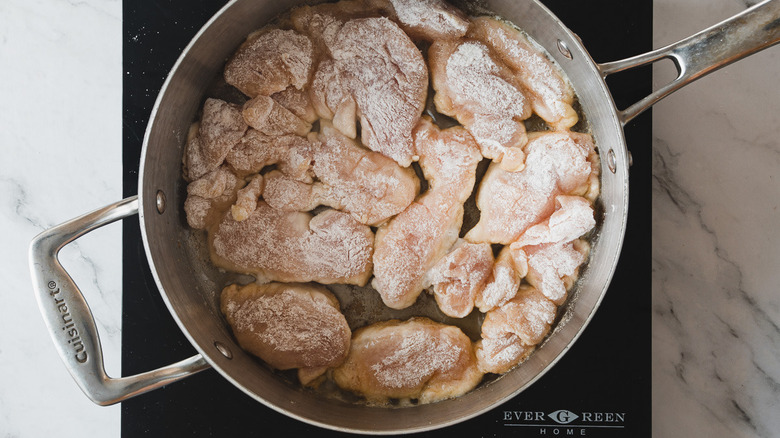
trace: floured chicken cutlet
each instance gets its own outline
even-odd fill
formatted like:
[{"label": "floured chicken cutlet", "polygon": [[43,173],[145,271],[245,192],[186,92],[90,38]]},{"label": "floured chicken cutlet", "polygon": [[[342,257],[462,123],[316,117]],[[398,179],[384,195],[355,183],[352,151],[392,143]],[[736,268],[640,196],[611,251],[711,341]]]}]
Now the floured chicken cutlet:
[{"label": "floured chicken cutlet", "polygon": [[527,281],[555,303],[559,305],[565,300],[566,295],[578,273],[579,268],[585,260],[589,252],[589,244],[580,238],[596,226],[593,209],[588,199],[576,196],[556,196],[556,211],[544,221],[528,229],[514,242],[509,246],[517,265],[522,265],[527,272]]},{"label": "floured chicken cutlet", "polygon": [[441,257],[445,255],[457,240],[463,218],[463,204],[472,192],[476,177],[476,168],[481,158],[473,138],[462,127],[454,127],[441,131],[428,119],[423,117],[415,131],[415,145],[420,158],[420,165],[429,183],[428,191],[385,225],[377,229],[374,257],[374,277],[372,284],[388,307],[399,309],[412,305],[425,287],[425,275]]},{"label": "floured chicken cutlet", "polygon": [[205,229],[220,219],[224,211],[235,201],[238,189],[242,186],[242,181],[230,170],[226,166],[221,166],[187,185],[187,197],[184,204],[184,208],[188,225],[195,229]]},{"label": "floured chicken cutlet", "polygon": [[347,360],[333,371],[333,378],[341,388],[361,394],[373,403],[385,403],[391,399],[414,399],[423,404],[459,396],[473,389],[480,381],[483,374],[477,367],[471,340],[457,327],[437,323],[426,318],[413,318],[404,322],[396,320],[376,323],[355,331]]},{"label": "floured chicken cutlet", "polygon": [[483,313],[487,312],[503,304],[513,298],[517,292],[523,278],[527,273],[526,259],[522,257],[520,263],[517,262],[514,252],[509,246],[505,246],[499,253],[496,259],[489,276],[484,285],[476,294],[474,300],[474,304]]},{"label": "floured chicken cutlet", "polygon": [[221,294],[221,308],[240,346],[245,350],[261,358],[272,367],[280,370],[299,369],[302,383],[307,384],[321,375],[328,369],[342,364],[348,355],[351,338],[351,331],[335,296],[324,287],[309,284],[283,283],[272,283],[261,285],[253,283],[243,286],[232,284],[224,288]]},{"label": "floured chicken cutlet", "polygon": [[428,73],[421,53],[407,35],[393,22],[383,17],[374,17],[350,19],[317,7],[308,7],[298,11],[293,20],[298,30],[310,35],[325,46],[324,55],[315,72],[310,91],[314,108],[321,117],[331,121],[336,128],[351,138],[357,138],[356,122],[359,118],[361,142],[370,149],[384,154],[405,167],[410,165],[414,156],[411,132],[422,113],[428,86]]},{"label": "floured chicken cutlet", "polygon": [[225,161],[238,171],[247,174],[257,173],[267,166],[275,164],[284,174],[298,181],[311,182],[313,178],[311,167],[314,156],[314,145],[305,138],[294,135],[270,136],[251,128],[227,155]]},{"label": "floured chicken cutlet", "polygon": [[414,200],[419,190],[419,181],[411,168],[402,168],[396,162],[381,154],[364,148],[335,129],[326,122],[322,122],[315,147],[312,170],[318,181],[307,187],[298,182],[279,173],[274,173],[269,180],[264,196],[269,205],[285,211],[309,211],[321,204],[350,213],[356,220],[369,225],[378,225],[402,211]]},{"label": "floured chicken cutlet", "polygon": [[227,83],[234,86],[249,97],[255,97],[259,95],[269,96],[275,93],[284,91],[291,86],[301,90],[308,82],[314,65],[314,48],[312,42],[307,37],[292,30],[286,30],[270,28],[260,30],[250,35],[225,66],[224,76]]},{"label": "floured chicken cutlet", "polygon": [[478,192],[477,201],[481,216],[476,226],[467,233],[466,239],[473,242],[484,242],[509,244],[516,240],[523,232],[553,213],[555,205],[555,196],[561,194],[583,194],[589,190],[591,176],[596,170],[589,159],[595,153],[591,135],[562,131],[534,135],[524,149],[526,154],[525,167],[522,171],[512,172],[505,171],[495,164],[491,164],[483,179]]},{"label": "floured chicken cutlet", "polygon": [[464,13],[442,0],[369,0],[369,3],[378,7],[388,14],[391,19],[398,22],[402,29],[414,40],[421,40],[434,41],[442,39],[456,39],[465,35],[469,27],[470,21]]},{"label": "floured chicken cutlet", "polygon": [[239,106],[217,99],[210,98],[205,101],[200,122],[195,124],[191,127],[183,160],[185,171],[185,176],[188,180],[193,181],[218,168],[232,149],[242,138],[248,127],[244,120]]},{"label": "floured chicken cutlet", "polygon": [[432,83],[435,90],[434,102],[438,111],[456,119],[466,127],[479,145],[483,155],[508,170],[519,170],[523,164],[522,148],[527,140],[524,122],[531,114],[531,106],[522,86],[512,71],[493,55],[486,45],[476,40],[462,39],[436,41],[429,49],[429,64],[431,69]]},{"label": "floured chicken cutlet", "polygon": [[431,283],[435,298],[440,309],[444,314],[452,317],[461,318],[470,314],[474,307],[477,296],[484,288],[489,278],[494,265],[494,258],[490,245],[485,243],[475,244],[460,240],[449,253],[442,257],[426,275],[426,284]]},{"label": "floured chicken cutlet", "polygon": [[294,134],[300,136],[306,136],[312,128],[312,124],[303,120],[281,104],[272,98],[267,96],[260,95],[251,99],[245,103],[242,109],[242,115],[246,123],[251,127],[267,135],[274,136],[280,136],[288,134]]},{"label": "floured chicken cutlet", "polygon": [[230,271],[254,275],[261,281],[305,282],[314,281],[325,284],[339,283],[365,285],[371,275],[371,259],[374,236],[370,228],[356,221],[346,213],[333,210],[324,211],[315,216],[305,212],[284,212],[274,209],[261,200],[252,214],[242,221],[236,221],[229,212],[209,233],[209,241],[214,265]]},{"label": "floured chicken cutlet", "polygon": [[514,298],[501,306],[486,313],[482,328],[482,339],[476,343],[475,347],[479,369],[485,372],[501,374],[509,370],[527,357],[533,349],[535,345],[539,343],[549,331],[556,315],[557,306],[531,286],[522,286]]},{"label": "floured chicken cutlet", "polygon": [[567,129],[575,125],[579,119],[572,105],[574,101],[574,91],[550,60],[539,50],[518,30],[507,23],[488,17],[478,17],[473,20],[473,24],[467,36],[485,43],[498,55],[502,62],[515,72],[517,78],[526,90],[534,112],[556,129]]}]

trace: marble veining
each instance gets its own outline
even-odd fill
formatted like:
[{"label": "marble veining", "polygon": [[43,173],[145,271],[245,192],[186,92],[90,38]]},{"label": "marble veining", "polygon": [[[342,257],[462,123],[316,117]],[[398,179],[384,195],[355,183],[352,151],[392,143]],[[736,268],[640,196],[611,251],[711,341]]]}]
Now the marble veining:
[{"label": "marble veining", "polygon": [[[45,328],[33,294],[27,253],[31,239],[43,230],[121,198],[121,0],[82,1],[36,0],[12,0],[0,2],[0,119],[0,226],[5,232],[0,242],[0,277],[5,281],[1,293],[4,311],[2,334],[0,338],[0,435],[5,437],[86,436],[104,437],[119,436],[120,407],[99,408],[83,395],[64,367]],[[61,250],[60,260],[83,291],[95,315],[109,374],[120,375],[121,309],[121,226],[110,226],[92,233]]]},{"label": "marble veining", "polygon": [[[699,80],[658,103],[653,109],[653,243],[652,248],[653,340],[653,437],[780,437],[780,294],[776,293],[780,278],[780,93],[780,48],[774,47]],[[0,2],[0,149],[0,225],[7,232],[0,244],[0,277],[7,281],[1,293],[5,305],[4,330],[0,331],[0,432],[7,437],[119,437],[119,407],[99,408],[86,399],[71,379],[54,350],[32,294],[26,254],[29,242],[39,231],[121,198],[121,0],[11,0]],[[95,231],[62,250],[62,261],[82,288],[96,316],[110,374],[118,375],[121,334],[121,236],[118,224]],[[654,47],[660,47],[705,28],[758,2],[754,0],[654,0]],[[654,75],[658,85],[669,77],[658,67]]]},{"label": "marble veining", "polygon": [[[776,293],[780,240],[776,230],[779,220],[780,186],[776,183],[780,172],[779,88],[774,85],[780,68],[780,56],[777,46],[739,62],[689,86],[654,107],[653,178],[653,436],[780,437],[780,298]],[[657,0],[655,4],[655,45],[663,44],[710,25],[758,2],[718,1],[701,14],[671,13],[681,8],[693,10],[702,8],[700,3],[683,4],[667,0]]]}]

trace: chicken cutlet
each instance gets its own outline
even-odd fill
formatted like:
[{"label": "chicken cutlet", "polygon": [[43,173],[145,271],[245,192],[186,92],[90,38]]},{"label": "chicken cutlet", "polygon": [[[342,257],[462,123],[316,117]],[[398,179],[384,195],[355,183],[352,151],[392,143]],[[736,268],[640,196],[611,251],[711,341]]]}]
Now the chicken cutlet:
[{"label": "chicken cutlet", "polygon": [[313,160],[312,171],[317,180],[311,187],[303,187],[298,182],[277,173],[269,178],[267,191],[263,195],[269,205],[287,211],[308,211],[319,205],[325,205],[349,213],[359,222],[373,226],[378,225],[405,209],[419,193],[419,181],[411,168],[400,167],[396,162],[380,153],[368,150],[344,135],[327,122],[322,122],[317,138]]},{"label": "chicken cutlet", "polygon": [[311,284],[287,283],[274,283],[262,284],[253,283],[243,286],[233,284],[224,288],[220,296],[221,308],[235,337],[242,349],[262,359],[273,368],[281,370],[300,369],[301,383],[308,384],[330,368],[341,365],[347,357],[351,341],[351,331],[345,317],[340,310],[340,305],[336,297],[324,287]]},{"label": "chicken cutlet", "polygon": [[395,23],[384,17],[353,18],[346,21],[319,11],[316,7],[310,7],[293,20],[301,31],[314,35],[314,40],[321,40],[325,47],[311,84],[310,94],[314,108],[321,117],[332,122],[336,128],[351,138],[356,138],[357,132],[356,124],[359,119],[361,143],[370,149],[388,156],[405,168],[411,164],[414,154],[411,132],[423,111],[428,85],[428,72],[422,55],[412,41]]},{"label": "chicken cutlet", "polygon": [[428,190],[402,212],[377,230],[374,257],[374,278],[371,284],[381,296],[384,303],[390,308],[401,309],[412,305],[425,287],[425,275],[450,249],[457,240],[463,218],[463,204],[472,192],[476,177],[476,168],[481,158],[476,144],[470,134],[460,126],[441,130],[424,117],[414,131],[415,145],[420,158],[420,166],[429,184]]},{"label": "chicken cutlet", "polygon": [[191,182],[187,186],[187,196],[184,203],[184,209],[188,225],[194,229],[202,230],[207,228],[213,223],[219,220],[224,212],[236,199],[236,195],[243,183],[227,166],[222,166]]},{"label": "chicken cutlet", "polygon": [[298,181],[309,182],[313,181],[313,174],[311,170],[315,146],[306,138],[294,135],[271,136],[250,128],[247,132],[227,155],[225,161],[237,171],[243,174],[256,174],[268,165],[277,165],[278,169],[286,175]]},{"label": "chicken cutlet", "polygon": [[427,318],[417,317],[405,321],[393,320],[376,323],[356,330],[353,336],[349,354],[345,362],[333,371],[333,380],[343,389],[360,394],[372,403],[383,404],[392,399],[408,400],[413,398],[423,404],[459,396],[473,389],[481,380],[483,373],[478,370],[471,340],[459,328],[435,322]]},{"label": "chicken cutlet", "polygon": [[425,284],[432,286],[434,295],[439,308],[445,315],[458,318],[462,318],[470,314],[474,307],[477,295],[484,287],[494,266],[494,258],[490,244],[475,244],[459,240],[450,252],[440,259],[426,275]]},{"label": "chicken cutlet", "polygon": [[501,61],[511,69],[527,92],[533,111],[555,129],[567,129],[575,125],[579,119],[572,106],[574,101],[574,91],[558,69],[543,52],[536,48],[520,31],[509,24],[491,17],[478,17],[473,20],[467,36],[483,42],[497,54]]},{"label": "chicken cutlet", "polygon": [[221,221],[210,229],[209,238],[212,260],[216,266],[227,270],[256,276],[259,282],[279,281],[288,282],[303,282],[314,281],[325,284],[339,283],[365,285],[371,275],[371,257],[373,250],[374,235],[369,227],[356,221],[348,214],[334,210],[327,210],[315,215],[304,212],[284,212],[276,210],[260,199],[251,215],[242,221],[236,221],[231,214],[225,214]]},{"label": "chicken cutlet", "polygon": [[[497,307],[514,298],[527,271],[526,265],[516,262],[515,255],[509,246],[505,246],[501,250],[496,258],[488,277],[482,288],[478,290],[475,296],[475,305],[483,313],[487,312]],[[525,257],[520,262],[526,262]]]},{"label": "chicken cutlet", "polygon": [[446,39],[456,39],[465,35],[470,25],[468,17],[461,11],[442,0],[369,0],[369,3],[380,8],[392,19],[398,22],[402,29],[414,40],[422,40],[431,41]]},{"label": "chicken cutlet", "polygon": [[589,159],[594,149],[591,135],[564,131],[555,131],[532,136],[525,148],[526,157],[524,170],[514,172],[505,171],[495,164],[490,165],[480,185],[476,200],[481,215],[478,223],[464,237],[471,242],[483,242],[509,244],[515,241],[525,230],[541,221],[553,213],[555,206],[555,196],[562,194],[578,194],[588,190],[594,169]]},{"label": "chicken cutlet", "polygon": [[191,126],[183,159],[185,176],[189,181],[193,181],[212,171],[216,170],[222,164],[229,153],[242,138],[248,127],[243,118],[240,106],[219,99],[209,98],[203,104],[201,120]]},{"label": "chicken cutlet", "polygon": [[251,98],[261,95],[269,96],[275,93],[283,91],[292,86],[298,89],[304,88],[309,82],[314,65],[314,46],[307,36],[294,31],[274,28],[264,28],[251,34],[227,63],[224,70],[225,81]]},{"label": "chicken cutlet", "polygon": [[487,312],[482,327],[482,339],[477,342],[476,348],[479,367],[483,372],[504,373],[523,360],[544,337],[549,331],[556,315],[557,306],[535,288],[524,284],[519,290],[516,296],[501,306]]},{"label": "chicken cutlet", "polygon": [[579,269],[587,258],[590,250],[589,244],[583,238],[567,242],[548,243],[524,247],[515,252],[525,258],[528,269],[526,280],[552,301],[558,305],[562,304],[566,299],[568,291],[572,286],[578,275]]},{"label": "chicken cutlet", "polygon": [[242,114],[247,125],[267,135],[274,136],[280,136],[288,134],[294,134],[300,136],[306,136],[312,128],[311,123],[305,121],[271,97],[259,95],[245,102],[242,109]]},{"label": "chicken cutlet", "polygon": [[517,170],[523,167],[523,147],[527,140],[524,120],[531,116],[531,107],[522,86],[512,71],[493,55],[486,45],[476,40],[461,39],[435,41],[427,52],[433,87],[435,91],[434,102],[437,110],[458,120],[473,136],[480,148],[483,156],[501,164],[502,169]]}]

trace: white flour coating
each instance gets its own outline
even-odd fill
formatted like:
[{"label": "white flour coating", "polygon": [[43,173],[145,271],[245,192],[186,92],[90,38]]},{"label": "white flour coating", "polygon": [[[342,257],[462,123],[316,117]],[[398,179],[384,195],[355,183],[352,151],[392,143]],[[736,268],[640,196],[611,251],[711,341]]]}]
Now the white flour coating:
[{"label": "white flour coating", "polygon": [[201,121],[190,129],[190,135],[185,152],[184,160],[186,169],[186,177],[191,181],[197,179],[221,166],[228,154],[243,136],[247,129],[247,125],[244,121],[239,106],[218,99],[208,98],[203,105]]},{"label": "white flour coating", "polygon": [[468,241],[510,244],[529,228],[552,214],[555,207],[555,196],[580,191],[588,186],[589,178],[593,170],[588,158],[594,146],[589,135],[564,132],[552,132],[532,137],[525,148],[526,154],[525,168],[521,171],[513,172],[505,171],[492,163],[481,183],[477,198],[477,204],[481,213],[480,222],[465,236]]},{"label": "white flour coating", "polygon": [[405,167],[410,165],[414,154],[411,133],[422,112],[428,83],[428,72],[421,54],[409,38],[397,25],[385,17],[356,19],[345,22],[339,29],[337,23],[330,26],[331,33],[324,40],[331,57],[321,62],[313,79],[312,92],[314,104],[323,117],[333,118],[343,104],[348,104],[351,98],[356,106],[356,114],[360,119],[362,143],[370,149],[384,154]]},{"label": "white flour coating", "polygon": [[528,118],[527,100],[522,91],[499,75],[500,71],[498,65],[490,56],[488,49],[484,44],[474,41],[467,41],[460,45],[452,54],[446,62],[446,74],[451,91],[450,97],[454,104],[473,114],[473,121],[466,126],[481,146],[500,151],[511,144],[519,130],[524,130],[523,123],[516,121]]},{"label": "white flour coating", "polygon": [[587,199],[576,196],[556,196],[557,207],[554,213],[542,222],[529,228],[512,244],[512,248],[519,248],[547,243],[569,242],[585,234],[595,226],[595,222],[593,208]]},{"label": "white flour coating", "polygon": [[492,373],[501,374],[506,372],[524,359],[534,347],[527,346],[515,335],[510,333],[506,333],[501,336],[494,338],[488,338],[482,339],[476,343],[475,352],[477,359],[477,365],[480,370],[485,373]]},{"label": "white flour coating", "polygon": [[257,275],[267,281],[315,281],[326,284],[335,283],[364,284],[370,275],[373,244],[373,234],[369,227],[357,222],[345,213],[329,210],[312,217],[309,213],[298,212],[286,213],[272,208],[260,200],[254,213],[242,222],[235,222],[228,214],[212,234],[212,249],[218,265],[234,271]]},{"label": "white flour coating", "polygon": [[546,121],[552,124],[557,128],[569,128],[577,122],[578,118],[572,107],[574,93],[568,82],[564,79],[559,70],[545,55],[542,50],[536,47],[521,33],[507,24],[492,18],[480,17],[473,20],[474,26],[469,32],[469,36],[480,40],[488,45],[499,54],[503,62],[513,70],[523,85],[530,93],[531,101],[536,113]]},{"label": "white flour coating", "polygon": [[565,243],[546,244],[524,248],[528,258],[528,266],[529,270],[527,280],[549,299],[558,304],[562,303],[566,296],[567,288],[564,279],[577,273],[578,268],[586,260],[586,254],[576,249],[573,242],[563,242]]},{"label": "white flour coating", "polygon": [[425,285],[433,285],[433,290],[438,306],[443,313],[449,316],[462,318],[471,313],[475,304],[475,298],[487,281],[494,264],[494,258],[489,244],[474,244],[459,240],[452,250],[437,263],[431,270],[426,273]]},{"label": "white flour coating", "polygon": [[459,11],[441,0],[389,0],[393,7],[397,17],[406,31],[422,38],[429,40],[441,38],[457,38],[465,35],[469,25],[468,19]]},{"label": "white flour coating", "polygon": [[463,204],[471,193],[476,179],[476,168],[481,158],[476,144],[468,133],[460,127],[441,130],[424,117],[414,131],[415,145],[421,167],[430,185],[429,190],[377,232],[374,257],[374,278],[372,285],[382,297],[384,303],[391,308],[400,309],[412,305],[424,288],[425,276],[438,260],[446,254],[457,240],[463,219]]},{"label": "white flour coating", "polygon": [[251,98],[260,95],[270,96],[275,93],[283,91],[291,86],[301,90],[308,82],[313,65],[314,50],[312,43],[307,37],[292,30],[271,29],[256,32],[250,35],[244,43],[228,62],[225,68],[224,76],[227,83],[234,86]]},{"label": "white flour coating", "polygon": [[517,270],[511,257],[510,248],[505,247],[499,254],[493,267],[491,274],[484,287],[477,295],[475,301],[476,305],[483,313],[503,304],[514,297],[520,285],[523,276]]},{"label": "white flour coating", "polygon": [[460,348],[452,343],[447,336],[436,336],[436,334],[420,330],[406,333],[401,342],[391,354],[371,366],[375,378],[382,386],[390,388],[412,388],[419,385],[428,379],[435,373],[445,373],[456,364],[460,355]]},{"label": "white flour coating", "polygon": [[538,344],[548,332],[556,314],[557,306],[534,288],[526,285],[522,287],[516,297],[497,308],[487,312],[482,327],[482,338],[500,338],[505,333],[511,333],[519,337],[525,345],[529,346]]},{"label": "white flour coating", "polygon": [[341,313],[335,296],[322,287],[305,284],[292,284],[274,283],[259,285],[255,283],[244,286],[232,285],[225,288],[220,298],[222,311],[243,348],[264,359],[272,366],[279,369],[331,366],[339,365],[346,358],[350,342],[351,332],[345,318]]},{"label": "white flour coating", "polygon": [[252,331],[265,343],[280,351],[292,351],[303,352],[313,349],[317,349],[325,341],[339,333],[340,326],[329,323],[329,320],[340,314],[337,309],[335,313],[326,310],[333,310],[333,306],[325,299],[313,299],[306,302],[312,307],[304,307],[294,293],[290,291],[285,291],[280,294],[270,295],[261,295],[253,301],[245,303],[237,309],[235,304],[230,305],[234,310],[232,314],[237,329]]}]

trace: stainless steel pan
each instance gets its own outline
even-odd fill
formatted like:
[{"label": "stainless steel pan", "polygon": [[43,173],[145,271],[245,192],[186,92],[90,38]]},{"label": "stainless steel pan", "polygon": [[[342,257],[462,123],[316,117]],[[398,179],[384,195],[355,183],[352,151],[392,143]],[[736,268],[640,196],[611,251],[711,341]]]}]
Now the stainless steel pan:
[{"label": "stainless steel pan", "polygon": [[[225,61],[249,33],[299,2],[233,0],[208,22],[182,54],[167,79],[151,115],[142,150],[138,194],[45,231],[33,240],[30,250],[30,264],[38,303],[55,345],[76,382],[93,401],[106,406],[212,367],[253,398],[283,413],[306,422],[336,430],[379,434],[421,431],[443,427],[477,416],[524,390],[555,364],[574,342],[594,314],[610,282],[621,250],[628,209],[628,171],[630,160],[622,127],[645,109],[682,86],[714,70],[780,41],[780,0],[769,0],[739,15],[671,46],[618,62],[596,64],[576,36],[547,9],[535,0],[487,0],[486,8],[518,25],[545,47],[571,80],[602,159],[602,190],[598,206],[603,213],[593,242],[590,261],[576,284],[556,330],[525,364],[457,399],[407,408],[370,408],[299,389],[238,348],[220,314],[216,294],[225,278],[200,257],[197,240],[183,219],[184,183],[181,178],[181,158],[185,136],[207,89]],[[139,375],[113,379],[105,374],[97,331],[90,310],[77,286],[56,259],[62,246],[101,226],[138,213],[143,241],[155,281],[172,315],[199,354],[181,362]],[[679,77],[623,111],[617,109],[603,79],[610,74],[665,59],[673,59]]]}]

